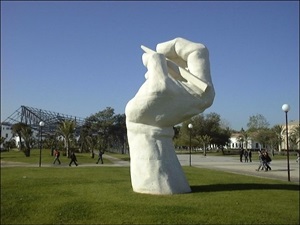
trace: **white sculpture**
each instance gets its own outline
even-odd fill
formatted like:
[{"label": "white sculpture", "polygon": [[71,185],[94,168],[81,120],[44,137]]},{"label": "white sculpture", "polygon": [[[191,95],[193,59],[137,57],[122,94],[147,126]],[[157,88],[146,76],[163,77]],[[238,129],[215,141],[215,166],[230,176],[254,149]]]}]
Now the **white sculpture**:
[{"label": "white sculpture", "polygon": [[182,38],[177,38],[170,41],[158,44],[155,52],[144,46],[141,47],[145,52],[142,57],[143,64],[148,70],[145,75],[146,80],[140,88],[134,98],[129,101],[125,109],[127,130],[130,153],[130,168],[132,187],[135,192],[153,194],[169,194],[186,193],[191,191],[190,187],[176,155],[172,140],[174,133],[173,126],[178,124],[202,112],[212,105],[215,94],[210,73],[209,53],[206,47],[199,43],[195,43]]}]

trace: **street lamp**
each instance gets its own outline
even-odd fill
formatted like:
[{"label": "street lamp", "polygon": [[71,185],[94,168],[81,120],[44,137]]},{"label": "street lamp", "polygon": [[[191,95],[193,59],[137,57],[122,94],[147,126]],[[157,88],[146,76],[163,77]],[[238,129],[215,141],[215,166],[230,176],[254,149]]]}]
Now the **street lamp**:
[{"label": "street lamp", "polygon": [[39,167],[41,167],[41,157],[42,143],[42,127],[46,124],[42,121],[41,120],[39,124],[40,128],[40,152],[39,163]]},{"label": "street lamp", "polygon": [[290,110],[290,106],[288,104],[284,104],[282,105],[282,109],[285,113],[286,125],[286,140],[287,156],[287,163],[288,177],[288,181],[290,181],[290,172],[289,157],[289,152],[288,137],[288,111]]},{"label": "street lamp", "polygon": [[191,123],[187,125],[189,126],[188,127],[190,131],[190,141],[189,145],[190,143],[189,150],[189,156],[190,154],[189,161],[189,166],[191,166],[191,134],[193,126]]}]

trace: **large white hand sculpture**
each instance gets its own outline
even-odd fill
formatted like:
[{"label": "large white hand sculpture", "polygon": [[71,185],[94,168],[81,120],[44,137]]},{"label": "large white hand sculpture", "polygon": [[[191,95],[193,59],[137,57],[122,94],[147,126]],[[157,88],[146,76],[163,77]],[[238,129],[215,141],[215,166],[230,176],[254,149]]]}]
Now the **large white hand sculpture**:
[{"label": "large white hand sculpture", "polygon": [[[155,52],[143,47],[142,48],[147,52],[142,55],[143,63],[148,70],[145,75],[146,80],[140,88],[134,98],[129,101],[125,109],[127,130],[130,154],[130,167],[132,187],[135,192],[154,194],[168,194],[185,193],[191,191],[190,187],[176,155],[172,139],[174,134],[173,126],[178,124],[202,112],[212,105],[215,94],[211,78],[210,71],[209,55],[206,47],[199,43],[195,43],[182,38],[177,38],[170,41],[158,44]],[[186,68],[185,72],[182,68]]]}]

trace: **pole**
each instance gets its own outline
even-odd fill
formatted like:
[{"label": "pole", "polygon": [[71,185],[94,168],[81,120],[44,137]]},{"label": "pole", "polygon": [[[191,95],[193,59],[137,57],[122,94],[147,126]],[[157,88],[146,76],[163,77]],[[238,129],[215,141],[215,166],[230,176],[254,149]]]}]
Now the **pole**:
[{"label": "pole", "polygon": [[191,166],[191,128],[190,130],[190,144],[189,155],[190,153],[189,162],[189,166]]},{"label": "pole", "polygon": [[40,149],[39,162],[39,167],[41,167],[41,157],[42,143],[42,126],[40,126]]},{"label": "pole", "polygon": [[289,146],[288,141],[289,143],[288,138],[288,114],[287,116],[288,112],[287,111],[285,112],[286,116],[286,139],[287,155],[287,163],[288,177],[288,181],[290,181],[290,171],[289,156]]}]

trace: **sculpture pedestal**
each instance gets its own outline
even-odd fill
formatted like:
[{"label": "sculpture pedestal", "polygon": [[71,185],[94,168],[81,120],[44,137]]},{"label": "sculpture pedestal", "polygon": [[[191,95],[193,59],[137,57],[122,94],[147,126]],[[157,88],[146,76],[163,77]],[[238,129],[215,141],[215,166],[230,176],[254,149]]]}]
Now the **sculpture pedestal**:
[{"label": "sculpture pedestal", "polygon": [[140,125],[141,129],[139,129],[139,124],[127,124],[128,138],[132,141],[129,143],[130,147],[130,151],[131,159],[130,164],[131,182],[134,191],[139,193],[156,194],[175,194],[192,192],[191,191],[190,187],[174,150],[174,146],[172,140],[174,132],[172,128],[158,128],[144,125]]}]

